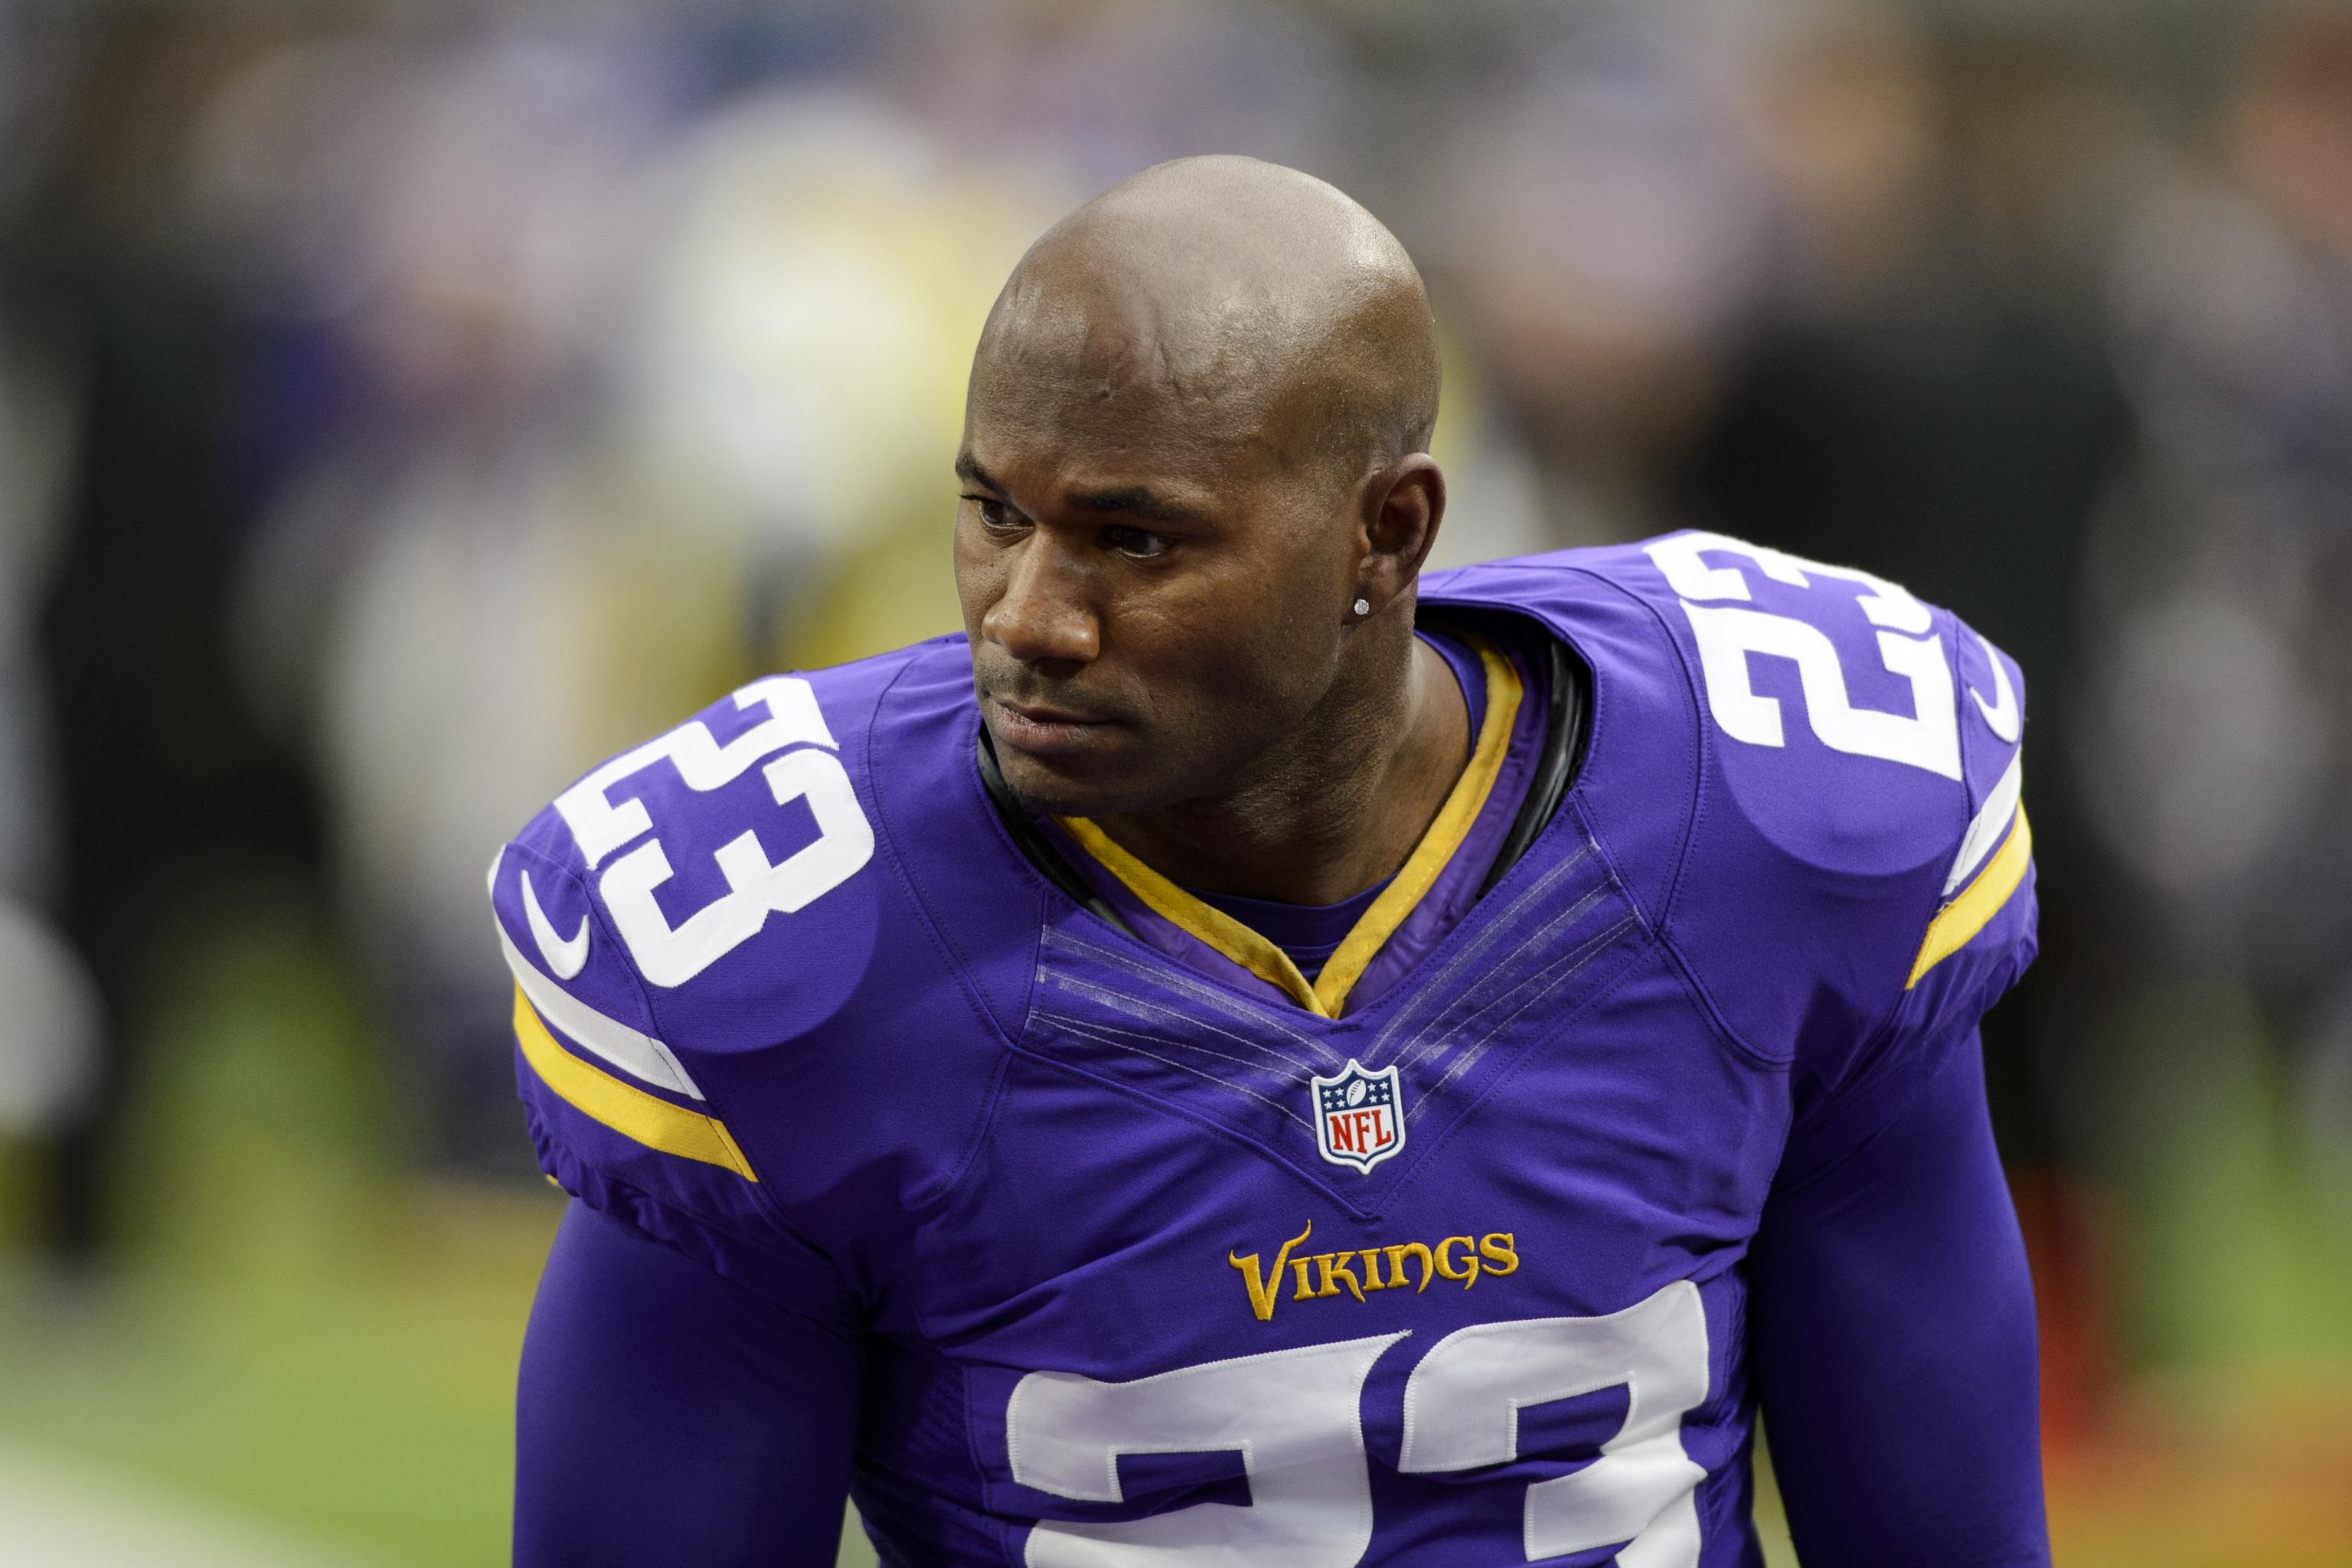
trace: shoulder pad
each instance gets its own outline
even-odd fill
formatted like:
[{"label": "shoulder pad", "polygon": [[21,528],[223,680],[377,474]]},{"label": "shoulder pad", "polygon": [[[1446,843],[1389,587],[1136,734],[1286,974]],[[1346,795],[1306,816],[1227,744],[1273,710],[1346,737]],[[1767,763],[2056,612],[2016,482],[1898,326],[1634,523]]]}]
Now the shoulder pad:
[{"label": "shoulder pad", "polygon": [[[1865,570],[1821,564],[1711,532],[1685,532],[1649,542],[1622,569],[1625,587],[1654,602],[1685,655],[1707,752],[1684,884],[1675,900],[1669,933],[1737,1037],[1767,1055],[1850,1051],[1890,1023],[1928,972],[1975,942],[2024,880],[2031,855],[2019,806],[2023,682],[2014,665],[1956,617]],[[1985,957],[1977,983],[1954,986],[1969,961],[1938,977],[1934,992],[1971,1020],[2013,977],[2031,951],[2030,889],[2021,929]]]},{"label": "shoulder pad", "polygon": [[862,776],[877,697],[907,658],[903,653],[810,675],[776,675],[757,679],[669,731],[598,765],[560,794],[502,853],[490,885],[507,949],[515,961],[607,1009],[646,1012],[699,1053],[723,1053],[805,1034],[823,1024],[858,984],[873,958],[885,896],[870,781]]},{"label": "shoulder pad", "polygon": [[760,679],[674,729],[589,771],[499,852],[489,877],[499,942],[518,985],[519,1076],[543,1163],[568,1191],[707,1256],[730,1257],[727,1240],[779,1217],[799,1236],[831,1247],[946,1176],[978,1111],[992,1064],[982,1012],[906,890],[896,836],[885,829],[877,769],[894,766],[918,800],[952,797],[939,783],[955,755],[884,700],[913,665],[951,666],[961,650],[938,642],[829,670]]},{"label": "shoulder pad", "polygon": [[772,921],[828,898],[824,962],[793,964],[795,992],[857,957],[839,938],[868,900],[846,891],[874,857],[875,833],[811,681],[796,675],[759,679],[675,729],[602,764],[557,796],[545,832],[596,889],[627,962],[649,986],[674,993],[702,978],[765,931]]}]

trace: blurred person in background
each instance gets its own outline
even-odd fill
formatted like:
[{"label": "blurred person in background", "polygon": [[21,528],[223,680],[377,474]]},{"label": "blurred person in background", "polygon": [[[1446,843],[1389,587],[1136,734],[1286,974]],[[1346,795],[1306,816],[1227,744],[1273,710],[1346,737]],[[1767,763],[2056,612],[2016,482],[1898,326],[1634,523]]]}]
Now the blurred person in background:
[{"label": "blurred person in background", "polygon": [[1593,5],[1538,24],[1444,132],[1444,152],[1420,161],[1428,186],[1416,194],[1434,289],[1459,310],[1471,356],[1493,380],[1502,419],[1534,455],[1541,525],[1528,549],[1629,540],[1673,524],[1668,478],[1721,395],[1721,345],[1753,305],[1766,210],[1763,188],[1734,135],[1735,82],[1718,30],[1657,8]]},{"label": "blurred person in background", "polygon": [[58,821],[48,695],[37,658],[34,633],[56,529],[58,495],[75,437],[59,369],[18,348],[13,337],[26,325],[9,308],[8,280],[0,277],[0,1139],[52,1140],[89,1112],[106,1037],[95,989],[82,960],[57,931],[51,913],[58,895]]},{"label": "blurred person in background", "polygon": [[483,838],[507,802],[528,800],[595,749],[604,716],[671,700],[733,673],[732,605],[682,544],[656,554],[609,522],[597,427],[609,400],[609,321],[654,230],[646,165],[667,153],[693,82],[668,36],[610,20],[571,26],[501,25],[406,47],[355,37],[300,40],[257,63],[214,104],[198,175],[266,248],[248,253],[285,284],[279,397],[324,399],[331,417],[301,444],[241,582],[245,668],[257,709],[309,762],[335,803],[330,841],[340,915],[385,1005],[416,1155],[492,1165],[508,1129],[481,1116],[484,979],[456,934]]},{"label": "blurred person in background", "polygon": [[[54,520],[17,516],[20,542],[48,534],[37,638],[61,833],[53,863],[58,925],[93,974],[108,1026],[87,1098],[61,1129],[39,1186],[43,1232],[59,1258],[87,1263],[104,1239],[134,1046],[155,1001],[148,986],[161,956],[245,889],[272,884],[316,910],[317,801],[299,768],[255,723],[236,679],[230,612],[234,569],[253,519],[248,501],[220,482],[238,368],[233,308],[194,247],[179,195],[180,150],[210,87],[241,58],[251,40],[176,15],[90,31],[39,173],[17,195],[5,227],[7,338],[20,381],[57,397],[62,456]],[[40,509],[42,487],[20,474],[11,510]],[[19,545],[11,564],[26,571],[35,557]],[[37,470],[38,451],[19,447],[17,460]]]},{"label": "blurred person in background", "polygon": [[290,48],[251,73],[216,114],[214,182],[323,239],[307,278],[342,383],[338,423],[292,482],[247,581],[251,662],[262,707],[309,750],[334,797],[338,883],[371,972],[381,978],[424,1082],[409,1086],[427,1155],[494,1169],[515,1147],[490,1082],[491,979],[462,934],[494,828],[626,734],[779,658],[820,664],[936,628],[955,614],[944,578],[925,570],[938,531],[918,457],[952,436],[958,389],[929,346],[975,327],[1013,244],[1020,181],[975,170],[927,128],[848,80],[709,95],[694,37],[613,24],[514,26],[420,50],[341,40]]},{"label": "blurred person in background", "polygon": [[2097,504],[2128,454],[2130,429],[2106,353],[2100,307],[2105,258],[2151,163],[2146,133],[2098,67],[2090,19],[1832,5],[1784,7],[1764,28],[1744,101],[1749,144],[1772,194],[1775,219],[1759,307],[1727,359],[1725,392],[1681,464],[1679,501],[1693,514],[1813,559],[1862,563],[1962,611],[2030,672],[2035,694],[2036,763],[2023,784],[2045,869],[2042,963],[1985,1022],[1986,1047],[2005,1152],[2016,1167],[2039,1280],[2053,1430],[2079,1435],[2113,1354],[2105,1279],[2083,1183],[2093,1152],[2053,1118],[2091,1017],[2090,952],[2106,911],[2100,870],[2077,791],[2084,542]]},{"label": "blurred person in background", "polygon": [[[37,647],[37,620],[57,542],[62,488],[77,441],[68,357],[58,342],[42,343],[18,257],[5,237],[36,160],[26,156],[0,176],[0,1140],[50,1139],[88,1110],[105,1039],[94,989],[83,963],[56,931],[52,911],[61,889],[58,806],[49,699]],[[36,33],[13,9],[0,5],[0,143],[35,148],[46,68],[56,64]]]},{"label": "blurred person in background", "polygon": [[2341,1005],[2352,941],[2352,626],[2340,585],[2352,578],[2352,19],[2313,14],[2273,23],[2262,32],[2214,128],[2210,163],[2184,167],[2140,208],[2117,260],[2108,325],[2143,443],[2099,530],[2095,563],[2100,665],[2095,744],[2079,765],[2108,841],[2144,894],[2126,940],[2149,974],[2188,963],[2239,977],[2285,1038],[2316,1048],[2320,1021]]},{"label": "blurred person in background", "polygon": [[2135,1232],[2161,1283],[2143,1315],[2143,1352],[2178,1360],[2330,1343],[2352,1303],[2352,18],[2325,7],[2274,7],[2254,30],[2198,149],[2141,202],[2116,259],[2105,323],[2140,442],[2101,515],[2090,555],[2092,677],[2075,775],[2117,875],[2105,959],[2115,982],[2109,1016],[2066,1087],[2084,1136],[2124,1178]]}]

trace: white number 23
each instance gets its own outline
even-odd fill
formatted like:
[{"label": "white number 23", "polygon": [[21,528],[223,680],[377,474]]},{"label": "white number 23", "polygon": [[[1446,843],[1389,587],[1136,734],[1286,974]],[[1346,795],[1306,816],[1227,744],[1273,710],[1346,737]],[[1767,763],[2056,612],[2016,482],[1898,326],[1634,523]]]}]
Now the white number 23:
[{"label": "white number 23", "polygon": [[[1032,1568],[1165,1568],[1248,1561],[1303,1568],[1350,1568],[1370,1547],[1375,1522],[1358,1404],[1373,1364],[1401,1332],[1215,1362],[1119,1384],[1060,1372],[1032,1372],[1017,1384],[1006,1414],[1013,1479],[1025,1487],[1077,1501],[1120,1502],[1119,1456],[1238,1451],[1249,1485],[1248,1507],[1205,1502],[1118,1524],[1045,1521],[1033,1528],[1025,1555]],[[1523,1408],[1617,1386],[1629,1389],[1624,1424],[1590,1466],[1525,1487],[1523,1542],[1528,1562],[1618,1543],[1621,1568],[1695,1568],[1700,1545],[1694,1491],[1705,1473],[1682,1449],[1681,1421],[1708,1393],[1707,1341],[1700,1295],[1681,1280],[1609,1317],[1533,1319],[1466,1327],[1440,1340],[1408,1376],[1398,1469],[1431,1475],[1502,1464],[1520,1458],[1518,1422]]]},{"label": "white number 23", "polygon": [[771,912],[793,913],[856,874],[872,858],[876,840],[807,681],[782,675],[756,681],[733,695],[739,710],[763,710],[767,717],[721,745],[700,721],[688,722],[594,770],[555,800],[591,869],[614,851],[652,831],[654,824],[642,800],[619,792],[632,777],[658,763],[671,763],[685,784],[698,793],[718,790],[767,758],[762,773],[776,805],[804,800],[818,830],[816,838],[772,864],[756,832],[747,829],[718,848],[714,857],[729,889],[672,926],[656,901],[655,891],[675,873],[661,839],[650,837],[604,868],[598,886],[618,931],[646,978],[656,986],[679,986],[760,931]]},{"label": "white number 23", "polygon": [[[1654,542],[1644,549],[1680,598],[1696,640],[1711,713],[1726,735],[1749,744],[1776,748],[1786,744],[1780,700],[1755,691],[1748,665],[1751,653],[1783,657],[1797,665],[1808,721],[1819,742],[1835,751],[1903,763],[1958,780],[1961,777],[1955,685],[1939,637],[1932,635],[1933,612],[1899,585],[1858,569],[1827,566],[1717,534],[1685,533]],[[1748,607],[1753,592],[1739,567],[1707,565],[1705,552],[1745,556],[1771,581],[1808,588],[1818,576],[1859,584],[1865,590],[1855,602],[1876,633],[1880,661],[1909,684],[1914,711],[1909,715],[1853,707],[1834,645],[1820,628],[1804,620]]]}]

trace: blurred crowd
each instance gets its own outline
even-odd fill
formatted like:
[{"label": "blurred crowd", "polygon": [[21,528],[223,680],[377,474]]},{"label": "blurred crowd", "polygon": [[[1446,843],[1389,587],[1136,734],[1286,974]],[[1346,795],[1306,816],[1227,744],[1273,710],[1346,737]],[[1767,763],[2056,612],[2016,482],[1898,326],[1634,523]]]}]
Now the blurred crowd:
[{"label": "blurred crowd", "polygon": [[1891,576],[1963,614],[2026,668],[2045,959],[1987,1028],[2002,1131],[2042,1276],[2056,1419],[2095,1394],[2117,1344],[2113,1254],[2160,1255],[2168,1180],[2231,1095],[2251,1093],[2273,1156],[2352,1233],[2352,7],[1973,3],[1186,4],[1006,0],[884,6],[49,5],[0,5],[0,1135],[39,1152],[27,1229],[60,1259],[106,1257],[125,1110],[142,1092],[176,955],[258,908],[331,946],[378,1029],[410,1166],[526,1176],[480,879],[492,848],[577,771],[762,669],[847,658],[957,625],[946,552],[963,371],[988,300],[1027,239],[1077,199],[1163,157],[1246,151],[1329,177],[1395,227],[1429,275],[1446,342],[1447,562],[1708,526]]}]

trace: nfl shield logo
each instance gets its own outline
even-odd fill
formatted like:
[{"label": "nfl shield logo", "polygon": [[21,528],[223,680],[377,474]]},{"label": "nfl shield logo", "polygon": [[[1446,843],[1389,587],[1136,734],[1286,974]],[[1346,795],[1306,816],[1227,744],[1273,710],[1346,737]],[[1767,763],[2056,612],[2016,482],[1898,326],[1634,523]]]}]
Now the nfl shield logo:
[{"label": "nfl shield logo", "polygon": [[1313,1078],[1310,1088],[1319,1153],[1327,1161],[1365,1172],[1402,1150],[1405,1134],[1398,1067],[1393,1065],[1373,1073],[1351,1059],[1338,1076]]}]

